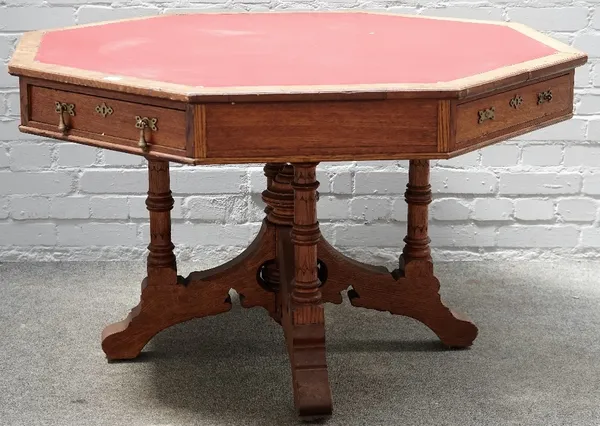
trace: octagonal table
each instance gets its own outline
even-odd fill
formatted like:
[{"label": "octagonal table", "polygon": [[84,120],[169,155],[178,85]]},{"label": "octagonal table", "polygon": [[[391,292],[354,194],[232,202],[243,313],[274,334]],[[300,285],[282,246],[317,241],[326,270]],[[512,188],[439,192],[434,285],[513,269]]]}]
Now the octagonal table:
[{"label": "octagonal table", "polygon": [[[242,307],[263,307],[283,328],[291,363],[295,406],[302,417],[329,416],[332,405],[325,355],[324,302],[340,303],[345,289],[353,305],[409,316],[427,325],[448,347],[468,347],[478,332],[471,322],[453,313],[441,302],[431,260],[428,235],[429,159],[449,158],[572,117],[574,68],[586,62],[585,54],[518,24],[457,20],[368,13],[235,13],[171,15],[28,33],[22,37],[8,70],[20,77],[21,131],[144,156],[148,159],[150,235],[147,275],[143,282],[141,300],[125,320],[107,327],[102,334],[102,347],[109,359],[134,359],[156,333],[177,323],[230,310],[230,288],[240,295]],[[257,239],[237,258],[217,268],[178,277],[171,239],[169,161],[192,164],[264,163],[268,186],[263,193],[267,213]],[[321,161],[379,160],[410,159],[406,200],[408,204],[407,236],[397,271],[361,264],[342,255],[321,237],[317,220],[317,164]]]}]

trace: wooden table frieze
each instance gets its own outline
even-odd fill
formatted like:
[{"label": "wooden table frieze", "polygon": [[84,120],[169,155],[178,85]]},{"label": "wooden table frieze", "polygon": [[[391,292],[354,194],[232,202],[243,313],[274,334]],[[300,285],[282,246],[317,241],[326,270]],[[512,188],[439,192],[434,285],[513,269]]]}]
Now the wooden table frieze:
[{"label": "wooden table frieze", "polygon": [[[478,333],[475,325],[443,304],[433,267],[428,230],[428,207],[432,200],[429,160],[450,158],[573,117],[574,69],[588,60],[584,53],[518,24],[445,19],[358,12],[299,12],[291,13],[216,13],[160,16],[24,34],[8,67],[20,79],[21,131],[47,137],[140,155],[148,160],[148,193],[146,203],[151,224],[146,276],[142,282],[140,302],[123,321],[107,326],[102,333],[102,347],[108,359],[135,359],[156,333],[181,322],[231,310],[230,290],[235,290],[245,308],[262,307],[282,327],[290,359],[295,407],[302,418],[326,417],[333,411],[326,357],[324,302],[340,303],[345,290],[353,306],[412,317],[430,328],[447,347],[470,347]],[[260,232],[243,253],[220,267],[178,276],[171,231],[172,197],[168,163],[194,164],[263,163],[267,185],[261,196],[266,206]],[[406,237],[396,270],[356,262],[339,252],[319,232],[317,166],[322,161],[409,160],[409,175],[405,195],[408,211]],[[352,49],[342,48],[346,40],[353,40]]]}]

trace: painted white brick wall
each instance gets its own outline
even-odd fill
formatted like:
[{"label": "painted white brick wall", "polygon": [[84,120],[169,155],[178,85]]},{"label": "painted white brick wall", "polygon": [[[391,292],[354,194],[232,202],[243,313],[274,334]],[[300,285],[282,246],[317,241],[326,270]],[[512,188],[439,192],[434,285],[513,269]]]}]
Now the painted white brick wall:
[{"label": "painted white brick wall", "polygon": [[[144,202],[147,184],[144,158],[67,143],[60,143],[17,132],[19,112],[17,79],[8,75],[5,66],[22,32],[106,20],[188,11],[235,9],[239,10],[294,9],[319,10],[337,8],[380,10],[402,13],[522,22],[588,52],[591,61],[576,72],[576,115],[575,119],[452,160],[432,162],[433,199],[430,230],[435,259],[516,259],[564,257],[600,257],[600,0],[483,0],[471,1],[441,0],[369,1],[261,0],[145,1],[81,0],[0,0],[0,189],[0,260],[140,259],[145,253],[149,230]],[[403,194],[407,179],[407,161],[383,162],[321,163],[318,176],[322,186],[318,212],[324,236],[356,258],[393,265],[405,236],[406,209]],[[260,165],[191,168],[173,164],[172,177],[175,205],[173,212],[173,238],[182,259],[212,256],[216,259],[230,257],[249,242],[258,230],[263,208],[260,198],[265,182]]]}]

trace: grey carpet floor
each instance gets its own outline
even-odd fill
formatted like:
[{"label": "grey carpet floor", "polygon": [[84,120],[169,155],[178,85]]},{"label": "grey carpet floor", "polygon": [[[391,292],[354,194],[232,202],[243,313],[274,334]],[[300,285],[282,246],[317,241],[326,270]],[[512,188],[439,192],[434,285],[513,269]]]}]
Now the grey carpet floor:
[{"label": "grey carpet floor", "polygon": [[[349,303],[327,306],[327,341],[329,372],[334,401],[334,414],[326,425],[600,425],[600,262],[562,263],[521,262],[517,263],[467,263],[437,264],[436,271],[443,284],[442,294],[448,305],[469,315],[481,331],[471,350],[445,351],[427,328],[411,319],[352,307]],[[85,263],[0,264],[0,425],[144,425],[298,425],[293,411],[289,369],[281,329],[260,310],[235,308],[227,314],[183,323],[156,336],[136,362],[107,363],[98,342],[103,325],[121,319],[138,300],[139,284],[145,266],[140,263]],[[179,265],[182,275],[202,265]]]}]

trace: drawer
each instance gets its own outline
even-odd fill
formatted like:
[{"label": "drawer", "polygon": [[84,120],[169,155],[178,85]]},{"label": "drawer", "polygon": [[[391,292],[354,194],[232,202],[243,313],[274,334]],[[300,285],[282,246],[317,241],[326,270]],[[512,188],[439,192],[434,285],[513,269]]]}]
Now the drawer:
[{"label": "drawer", "polygon": [[143,133],[149,152],[153,150],[171,152],[186,151],[186,122],[185,111],[100,97],[36,86],[29,86],[29,109],[28,126],[35,127],[37,123],[43,123],[45,129],[59,132],[60,114],[58,113],[56,103],[66,104],[66,109],[62,114],[64,122],[67,128],[66,135],[84,136],[90,139],[118,141],[119,144],[137,148],[141,134],[141,127],[146,127]]},{"label": "drawer", "polygon": [[562,115],[572,114],[573,104],[573,88],[572,75],[569,74],[491,96],[464,103],[457,106],[456,148],[461,148],[491,139],[497,139],[505,134],[508,138],[522,129],[551,120]]}]

